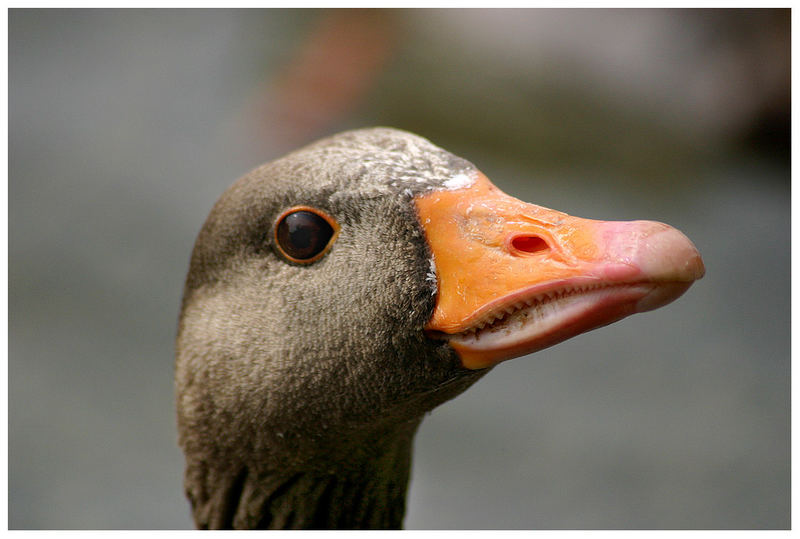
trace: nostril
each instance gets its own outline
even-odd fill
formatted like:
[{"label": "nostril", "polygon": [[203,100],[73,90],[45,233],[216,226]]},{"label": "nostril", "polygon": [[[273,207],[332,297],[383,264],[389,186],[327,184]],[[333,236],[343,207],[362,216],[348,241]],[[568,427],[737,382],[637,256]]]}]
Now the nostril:
[{"label": "nostril", "polygon": [[531,235],[524,236],[518,236],[512,239],[511,244],[516,251],[532,254],[549,249],[547,242],[539,236]]}]

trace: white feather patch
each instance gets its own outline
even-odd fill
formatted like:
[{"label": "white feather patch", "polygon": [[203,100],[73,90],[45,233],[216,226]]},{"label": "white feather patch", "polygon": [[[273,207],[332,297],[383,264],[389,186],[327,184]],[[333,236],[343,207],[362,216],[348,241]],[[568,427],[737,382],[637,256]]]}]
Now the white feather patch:
[{"label": "white feather patch", "polygon": [[474,183],[476,179],[475,175],[469,175],[463,172],[455,175],[450,178],[443,183],[444,187],[449,190],[453,190],[465,188],[470,186]]},{"label": "white feather patch", "polygon": [[432,284],[432,291],[431,295],[436,295],[438,288],[438,282],[437,278],[435,261],[432,255],[429,261],[430,265],[429,271],[426,276],[426,280]]}]

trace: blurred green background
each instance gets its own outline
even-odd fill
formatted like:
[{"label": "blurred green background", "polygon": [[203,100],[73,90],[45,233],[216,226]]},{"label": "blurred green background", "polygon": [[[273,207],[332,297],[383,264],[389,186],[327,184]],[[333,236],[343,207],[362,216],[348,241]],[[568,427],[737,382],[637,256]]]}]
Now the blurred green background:
[{"label": "blurred green background", "polygon": [[708,274],[676,303],[497,367],[475,387],[430,414],[417,437],[406,521],[407,528],[787,528],[790,524],[790,10],[10,10],[9,14],[9,527],[14,528],[190,528],[190,512],[182,492],[183,459],[176,442],[172,386],[174,337],[182,283],[195,236],[215,200],[232,181],[257,165],[323,135],[354,127],[385,125],[411,130],[476,163],[499,187],[518,198],[591,219],[660,219],[692,237],[704,257]]}]

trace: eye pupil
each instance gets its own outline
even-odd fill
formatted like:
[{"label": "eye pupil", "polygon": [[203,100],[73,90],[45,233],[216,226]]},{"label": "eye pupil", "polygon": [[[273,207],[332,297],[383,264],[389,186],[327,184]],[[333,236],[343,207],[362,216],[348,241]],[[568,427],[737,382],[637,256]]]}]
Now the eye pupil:
[{"label": "eye pupil", "polygon": [[279,221],[276,231],[276,239],[279,247],[286,256],[294,261],[301,262],[311,262],[324,252],[335,232],[334,228],[328,220],[319,214],[306,210],[298,210],[287,214]]}]

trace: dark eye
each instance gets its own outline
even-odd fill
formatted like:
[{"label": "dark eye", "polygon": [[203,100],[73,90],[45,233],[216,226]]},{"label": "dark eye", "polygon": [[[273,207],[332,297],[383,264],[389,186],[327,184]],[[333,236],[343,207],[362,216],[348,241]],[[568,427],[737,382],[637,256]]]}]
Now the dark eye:
[{"label": "dark eye", "polygon": [[275,230],[275,238],[278,249],[288,260],[299,263],[310,263],[320,259],[333,242],[338,231],[338,225],[331,217],[319,210],[308,207],[295,207],[285,212],[279,217]]}]

